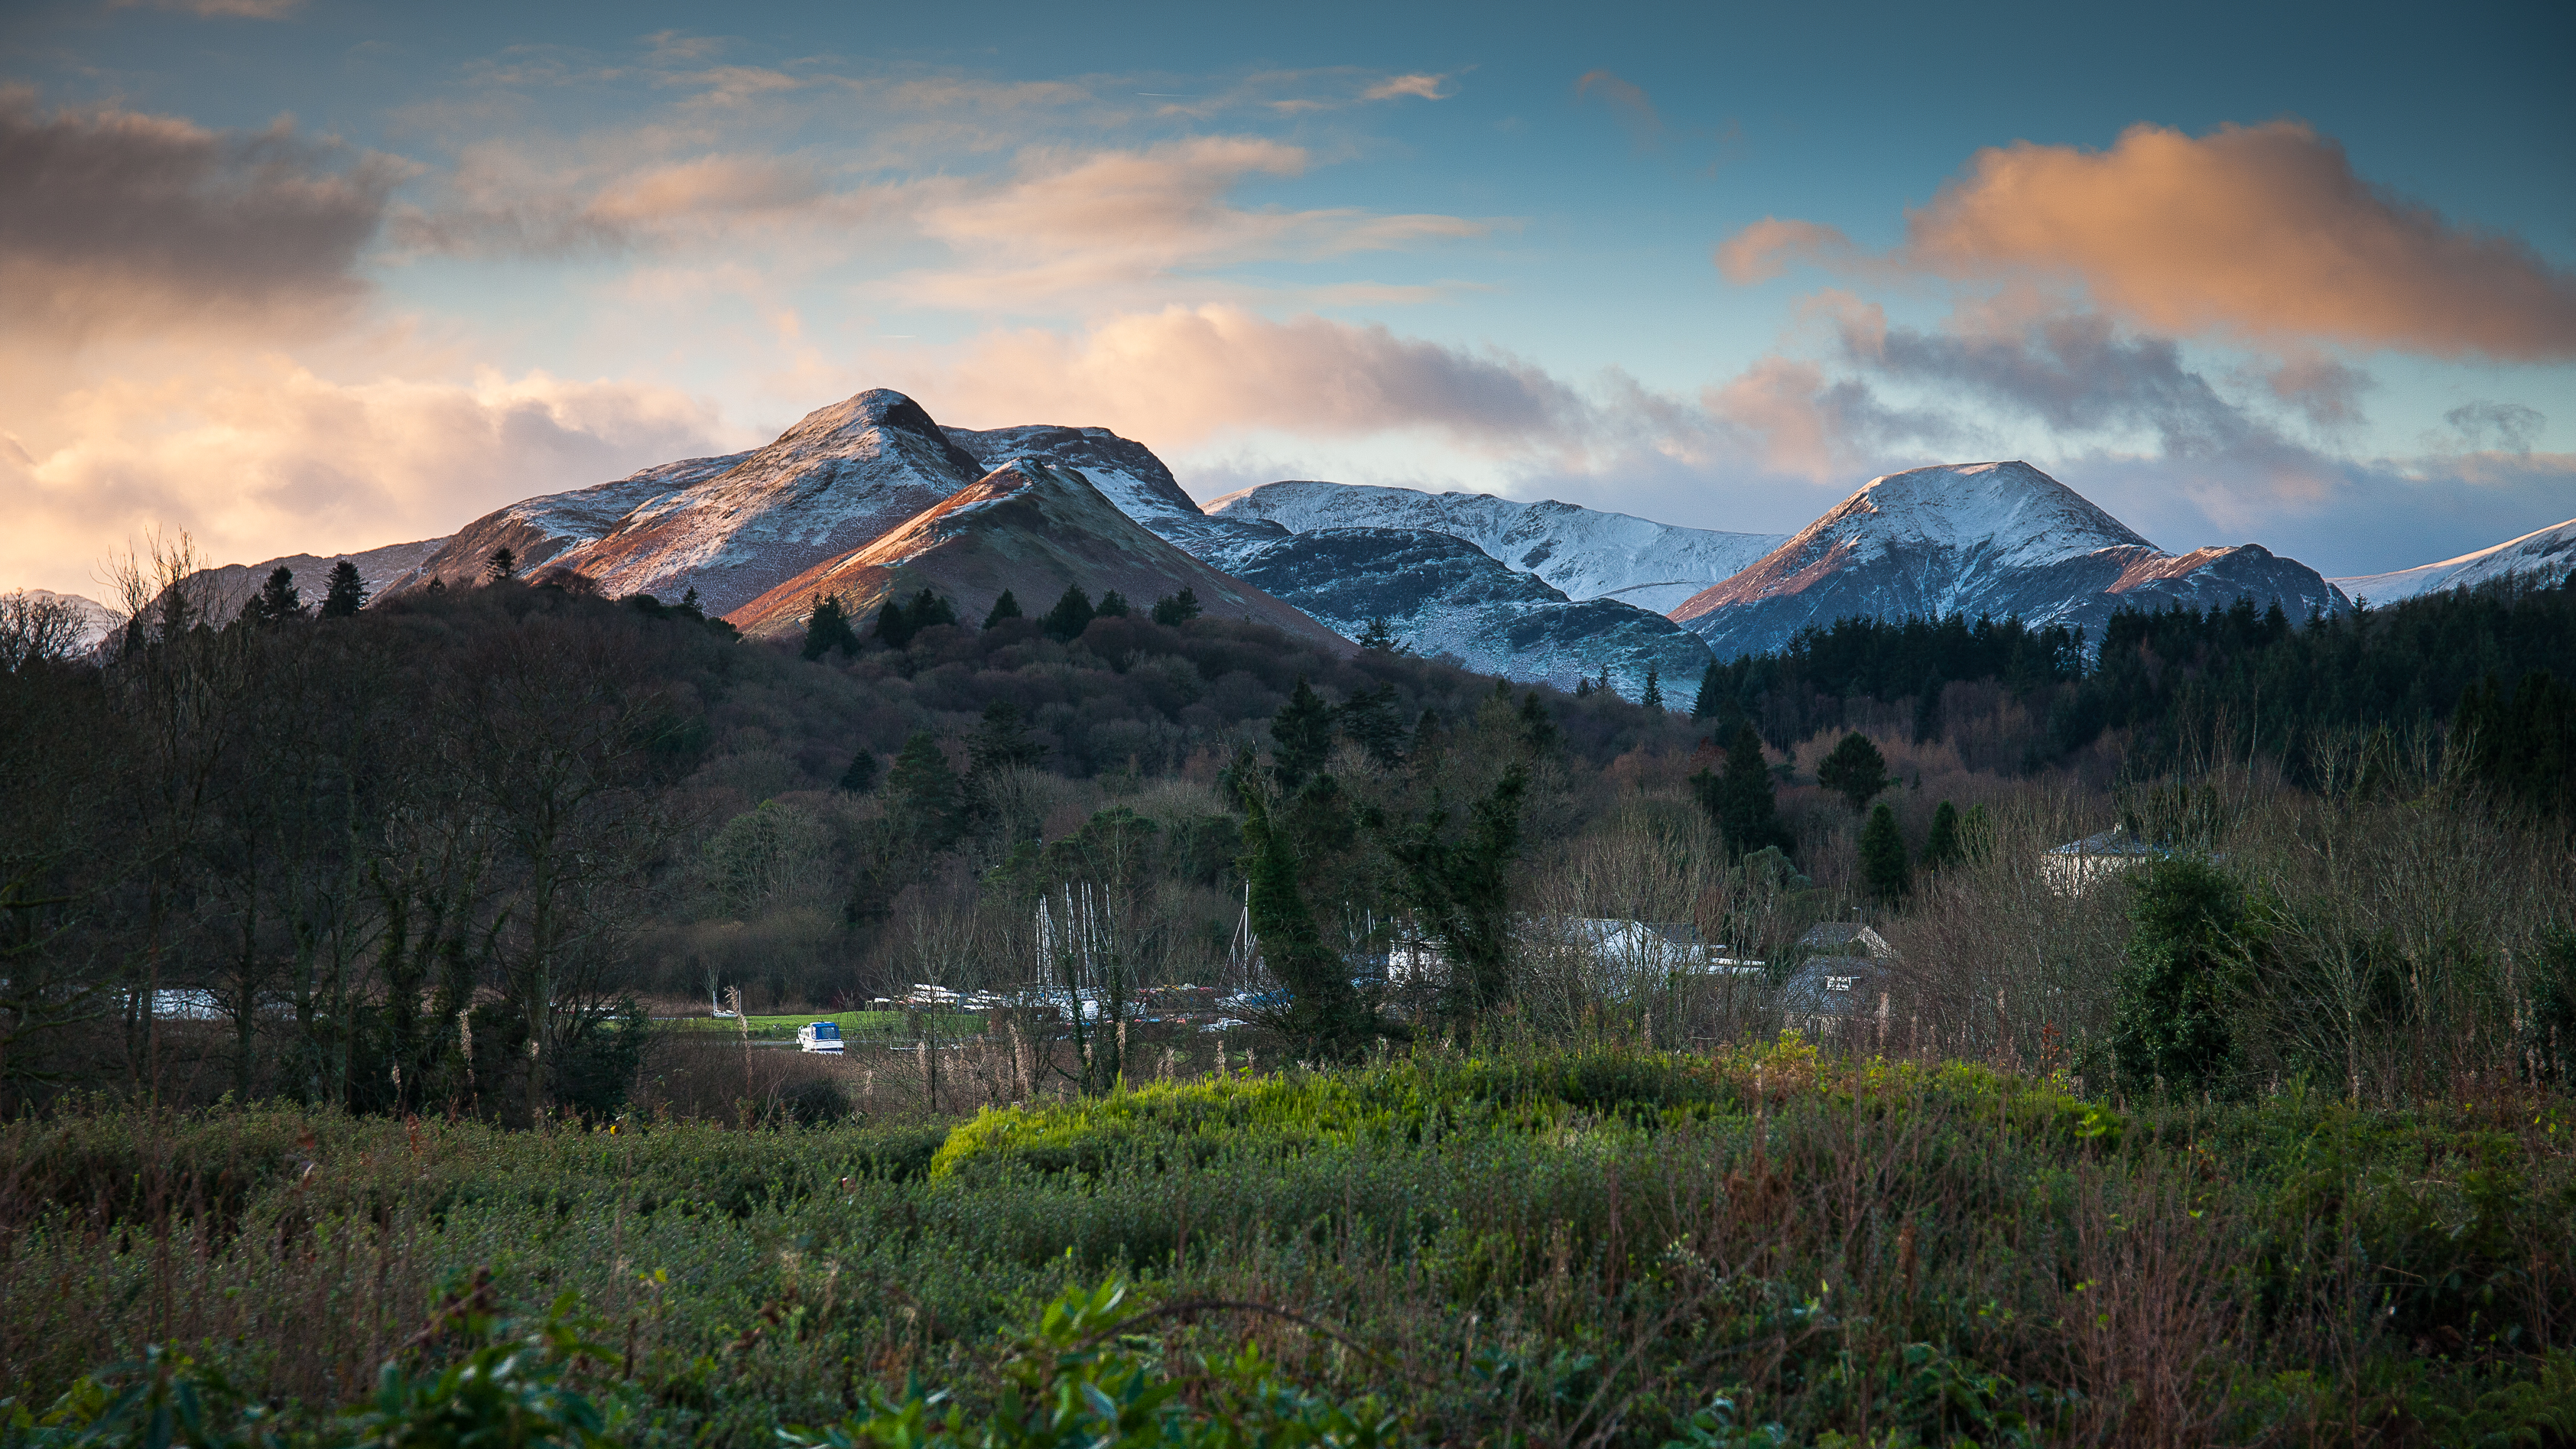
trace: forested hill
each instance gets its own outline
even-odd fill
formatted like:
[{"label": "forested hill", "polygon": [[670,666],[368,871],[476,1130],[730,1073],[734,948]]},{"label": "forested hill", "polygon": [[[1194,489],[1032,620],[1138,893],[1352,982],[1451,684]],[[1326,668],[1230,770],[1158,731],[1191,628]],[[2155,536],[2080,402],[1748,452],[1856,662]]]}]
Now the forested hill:
[{"label": "forested hill", "polygon": [[[2398,735],[2447,728],[2469,693],[2493,680],[2505,717],[2542,719],[2552,684],[2524,680],[2537,672],[2560,685],[2576,681],[2576,579],[2551,589],[2505,584],[2297,621],[2242,600],[2230,608],[2123,611],[2110,618],[2098,654],[2088,660],[2080,632],[1983,618],[1887,621],[1856,618],[1801,632],[1787,648],[1714,666],[1702,686],[1693,713],[1722,727],[1746,717],[1777,747],[1866,716],[1909,718],[1917,740],[1941,739],[1955,726],[1963,685],[1993,686],[2014,705],[2021,768],[2039,768],[2123,730],[2121,757],[2131,771],[2156,772],[2193,747],[2266,753],[2306,779],[2319,743],[2384,729]],[[2504,746],[2527,751],[2550,747],[2538,739]]]}]

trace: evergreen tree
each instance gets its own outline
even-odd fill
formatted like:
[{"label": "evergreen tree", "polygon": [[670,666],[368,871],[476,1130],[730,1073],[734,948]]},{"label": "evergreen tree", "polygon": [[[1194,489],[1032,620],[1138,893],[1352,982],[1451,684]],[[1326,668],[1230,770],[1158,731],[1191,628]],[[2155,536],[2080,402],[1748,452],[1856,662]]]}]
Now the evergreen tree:
[{"label": "evergreen tree", "polygon": [[1422,821],[1383,836],[1386,849],[1399,868],[1393,884],[1396,895],[1439,944],[1451,971],[1448,1008],[1454,1016],[1471,1017],[1504,1005],[1512,995],[1509,962],[1514,933],[1509,874],[1520,853],[1522,803],[1528,780],[1527,767],[1516,762],[1471,810],[1464,829],[1454,839],[1446,832],[1450,813],[1437,800]]},{"label": "evergreen tree", "polygon": [[267,622],[276,623],[303,617],[305,609],[291,571],[281,565],[270,574],[260,594],[261,612]]},{"label": "evergreen tree", "polygon": [[692,585],[685,589],[683,598],[677,607],[682,610],[703,618],[703,612],[700,606],[698,591]]},{"label": "evergreen tree", "polygon": [[1704,769],[1695,773],[1690,782],[1704,809],[1710,814],[1731,857],[1740,858],[1769,848],[1785,852],[1792,838],[1777,817],[1775,787],[1758,735],[1749,724],[1740,727],[1729,746],[1723,776]]},{"label": "evergreen tree", "polygon": [[1069,585],[1066,591],[1043,619],[1042,628],[1048,637],[1068,644],[1081,636],[1096,615],[1089,597],[1076,585]]},{"label": "evergreen tree", "polygon": [[1593,693],[1592,683],[1588,676],[1578,675],[1577,685],[1574,691],[1574,697],[1578,699],[1588,699]]},{"label": "evergreen tree", "polygon": [[1560,731],[1551,713],[1533,690],[1524,695],[1519,715],[1525,744],[1533,755],[1544,755],[1552,752],[1560,741]]},{"label": "evergreen tree", "polygon": [[1724,697],[1721,668],[1713,658],[1705,669],[1693,702],[1691,717],[1694,722],[1708,718],[1717,712]]},{"label": "evergreen tree", "polygon": [[901,600],[890,595],[881,607],[872,631],[872,636],[892,649],[902,649],[909,643],[914,631],[908,612]]},{"label": "evergreen tree", "polygon": [[938,626],[954,626],[959,622],[953,602],[925,587],[913,599],[907,607],[907,621],[914,633]]},{"label": "evergreen tree", "polygon": [[1045,747],[1029,731],[1018,706],[1006,700],[994,700],[983,710],[982,723],[969,740],[969,758],[972,769],[980,773],[1005,768],[1032,768],[1044,761]]},{"label": "evergreen tree", "polygon": [[2576,690],[2545,669],[2529,671],[2509,692],[2492,673],[2463,694],[2452,724],[2453,748],[2464,756],[2469,774],[2501,799],[2551,815],[2576,816]]},{"label": "evergreen tree", "polygon": [[2169,1091],[2194,1091],[2212,1086],[2222,1074],[2233,1045],[2231,1018],[2237,1008],[2237,984],[2244,954],[2236,936],[2244,921],[2243,893],[2236,883],[2204,858],[2179,856],[2157,861],[2134,873],[2128,962],[2116,987],[2112,1050],[2122,1077],[2142,1088],[2160,1080]]},{"label": "evergreen tree", "polygon": [[1910,870],[1905,843],[1892,808],[1883,801],[1872,808],[1859,840],[1859,856],[1863,880],[1874,897],[1883,903],[1894,904],[1902,900],[1910,888]]},{"label": "evergreen tree", "polygon": [[1341,731],[1360,745],[1379,768],[1392,770],[1403,762],[1404,728],[1396,712],[1396,688],[1391,682],[1356,693],[1337,711]]},{"label": "evergreen tree", "polygon": [[887,817],[899,852],[921,857],[955,847],[965,825],[963,788],[932,733],[925,729],[910,735],[887,776]]},{"label": "evergreen tree", "polygon": [[1443,725],[1436,710],[1427,707],[1417,719],[1407,749],[1408,757],[1423,757],[1437,749]]},{"label": "evergreen tree", "polygon": [[1273,775],[1283,795],[1295,792],[1306,780],[1319,773],[1328,758],[1333,738],[1333,710],[1317,695],[1303,676],[1299,676],[1290,699],[1277,711],[1269,728],[1273,738]]},{"label": "evergreen tree", "polygon": [[1960,817],[1952,803],[1944,798],[1937,806],[1928,831],[1922,855],[1922,864],[1928,870],[1938,870],[1956,862],[1961,856]]},{"label": "evergreen tree", "polygon": [[1393,633],[1389,619],[1384,614],[1369,618],[1362,634],[1355,642],[1363,650],[1402,653],[1403,648]]},{"label": "evergreen tree", "polygon": [[514,552],[505,545],[491,551],[487,558],[484,574],[487,583],[501,583],[516,579],[518,567]]},{"label": "evergreen tree", "polygon": [[1665,709],[1665,699],[1660,683],[1659,668],[1650,663],[1640,703],[1646,709],[1659,711]]},{"label": "evergreen tree", "polygon": [[860,651],[860,642],[846,615],[838,595],[818,595],[814,597],[800,654],[807,660],[818,659],[831,650],[838,649],[854,655]]},{"label": "evergreen tree", "polygon": [[1872,799],[1889,786],[1884,758],[1872,741],[1859,731],[1850,731],[1819,763],[1817,775],[1819,784],[1843,796],[1856,813],[1864,811]]},{"label": "evergreen tree", "polygon": [[982,626],[988,631],[1007,619],[1023,618],[1023,612],[1011,590],[1005,589],[994,602]]},{"label": "evergreen tree", "polygon": [[1151,613],[1152,621],[1158,625],[1175,627],[1201,616],[1203,609],[1193,590],[1185,585],[1177,594],[1156,600]]},{"label": "evergreen tree", "polygon": [[358,570],[349,559],[340,559],[333,567],[328,576],[325,597],[320,611],[323,618],[352,618],[366,605],[369,593]]},{"label": "evergreen tree", "polygon": [[1350,983],[1348,969],[1325,942],[1299,887],[1297,854],[1270,817],[1267,801],[1247,767],[1235,772],[1244,813],[1242,869],[1247,883],[1246,912],[1266,969],[1290,995],[1287,1029],[1305,1053],[1327,1060],[1347,1059],[1363,1048],[1374,1027]]},{"label": "evergreen tree", "polygon": [[851,794],[864,794],[874,787],[880,770],[879,760],[872,752],[862,747],[854,756],[850,764],[838,781],[838,788]]},{"label": "evergreen tree", "polygon": [[1095,617],[1128,617],[1131,611],[1128,601],[1117,591],[1113,589],[1103,594],[1095,610]]}]

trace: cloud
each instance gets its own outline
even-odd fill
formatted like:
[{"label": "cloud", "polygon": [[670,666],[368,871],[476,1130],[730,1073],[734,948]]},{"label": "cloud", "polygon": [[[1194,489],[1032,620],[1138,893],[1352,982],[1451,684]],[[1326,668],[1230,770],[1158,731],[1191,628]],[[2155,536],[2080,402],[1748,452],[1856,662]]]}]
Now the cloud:
[{"label": "cloud", "polygon": [[1363,89],[1360,94],[1360,100],[1373,102],[1396,99],[1409,96],[1434,101],[1450,98],[1440,90],[1448,77],[1428,74],[1408,74],[1389,77]]},{"label": "cloud", "polygon": [[1597,96],[1613,110],[1639,146],[1651,146],[1661,139],[1665,125],[1644,89],[1604,69],[1595,69],[1584,74],[1575,81],[1574,92],[1577,97]]},{"label": "cloud", "polygon": [[113,109],[42,114],[31,91],[0,89],[0,323],[72,341],[111,332],[168,332],[206,325],[292,331],[342,314],[368,291],[358,269],[361,253],[377,233],[402,164],[301,137],[284,121],[257,133],[211,131],[184,120]]},{"label": "cloud", "polygon": [[2545,428],[2546,419],[2542,413],[2525,405],[2481,400],[2447,410],[2443,417],[2461,443],[2473,451],[2492,451],[2527,457],[2532,451],[2532,442]]},{"label": "cloud", "polygon": [[1495,223],[1444,215],[1381,215],[1348,208],[1290,210],[1243,208],[1228,201],[1231,193],[1252,178],[1300,176],[1312,159],[1305,149],[1270,140],[1240,136],[1197,138],[1134,150],[1084,151],[1036,148],[1022,153],[1010,179],[996,185],[942,183],[916,188],[918,227],[962,256],[965,266],[920,271],[897,279],[890,289],[909,300],[972,310],[1000,310],[1047,302],[1116,303],[1100,291],[1264,259],[1307,261],[1485,235]]},{"label": "cloud", "polygon": [[302,8],[304,0],[110,0],[109,10],[142,7],[164,11],[190,14],[201,18],[222,19],[281,20]]},{"label": "cloud", "polygon": [[[2131,126],[2107,152],[2024,142],[1979,151],[1927,206],[1908,213],[1907,241],[1874,264],[1959,281],[2062,276],[2081,283],[2101,310],[2143,330],[2173,336],[2221,334],[2268,345],[2320,343],[2454,357],[2546,362],[2576,357],[2576,275],[2554,266],[2518,237],[2451,223],[2431,208],[2356,177],[2341,146],[2296,120],[2226,127],[2202,137],[2147,124]],[[1736,280],[1759,280],[1793,258],[1848,270],[1865,263],[1833,229],[1772,219],[1748,228],[1719,248],[1720,265]]]},{"label": "cloud", "polygon": [[711,408],[684,393],[645,385],[569,381],[534,371],[511,379],[490,373],[469,384],[387,380],[350,385],[272,357],[142,382],[121,380],[68,393],[47,412],[56,443],[0,451],[0,486],[12,499],[11,528],[0,532],[0,579],[77,591],[91,587],[94,567],[148,528],[189,532],[216,561],[248,562],[288,552],[354,550],[445,533],[490,509],[528,496],[607,481],[647,464],[741,445],[720,432]]}]

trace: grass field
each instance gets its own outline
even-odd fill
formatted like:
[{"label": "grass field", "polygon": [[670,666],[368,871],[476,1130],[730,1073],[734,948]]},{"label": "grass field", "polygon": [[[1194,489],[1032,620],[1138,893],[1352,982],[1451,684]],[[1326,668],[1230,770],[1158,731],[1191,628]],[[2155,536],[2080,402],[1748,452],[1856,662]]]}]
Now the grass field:
[{"label": "grass field", "polygon": [[[1170,1393],[1130,1438],[1058,1426],[1084,1443],[1249,1443],[1208,1427],[1256,1411],[1326,1426],[1263,1442],[1664,1445],[2576,1443],[2576,1107],[2520,1093],[2370,1112],[2294,1089],[2242,1104],[2087,1102],[2050,1080],[1975,1066],[1835,1060],[1788,1039],[1710,1058],[1604,1050],[1463,1055],[1427,1049],[1340,1072],[1234,1076],[917,1125],[761,1130],[651,1120],[513,1134],[469,1121],[352,1119],[263,1106],[173,1118],[100,1110],[0,1128],[0,1377],[31,1416],[66,1401],[63,1436],[112,1397],[82,1377],[163,1344],[294,1432],[322,1434],[390,1362],[423,1375],[469,1351],[456,1302],[537,1320],[555,1303],[595,1346],[576,1378],[615,1443],[775,1445],[778,1426],[886,1412],[908,1381],[952,1392],[970,1438],[1077,1373]],[[1122,1282],[1128,1320],[1063,1310],[1033,1331],[1048,1303]],[[1254,1389],[1238,1352],[1263,1350]]]},{"label": "grass field", "polygon": [[[914,1041],[915,1014],[898,1011],[853,1011],[834,1013],[819,1012],[791,1015],[752,1015],[747,1018],[749,1031],[755,1040],[794,1040],[802,1028],[813,1022],[828,1021],[839,1025],[847,1041],[910,1044]],[[927,1014],[939,1037],[948,1040],[983,1034],[985,1024],[982,1015],[958,1013]],[[734,1019],[708,1016],[685,1016],[658,1020],[655,1025],[687,1031],[739,1032],[741,1028]]]}]

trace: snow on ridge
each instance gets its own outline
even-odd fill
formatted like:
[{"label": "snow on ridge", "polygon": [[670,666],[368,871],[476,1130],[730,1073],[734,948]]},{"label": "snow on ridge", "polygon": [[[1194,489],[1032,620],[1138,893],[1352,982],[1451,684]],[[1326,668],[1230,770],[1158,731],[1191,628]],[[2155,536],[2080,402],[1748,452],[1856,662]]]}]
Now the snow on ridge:
[{"label": "snow on ridge", "polygon": [[1935,465],[1878,476],[1798,535],[1794,542],[1831,535],[1852,539],[1861,557],[1876,557],[1892,546],[1931,546],[1980,553],[1997,565],[2024,566],[2120,547],[2155,549],[2152,543],[2064,484],[2023,461]]},{"label": "snow on ridge", "polygon": [[2332,579],[2351,598],[2384,604],[2455,588],[2472,587],[2516,576],[2539,575],[2543,581],[2576,567],[2576,518],[2498,544],[2442,561],[2380,574]]}]

